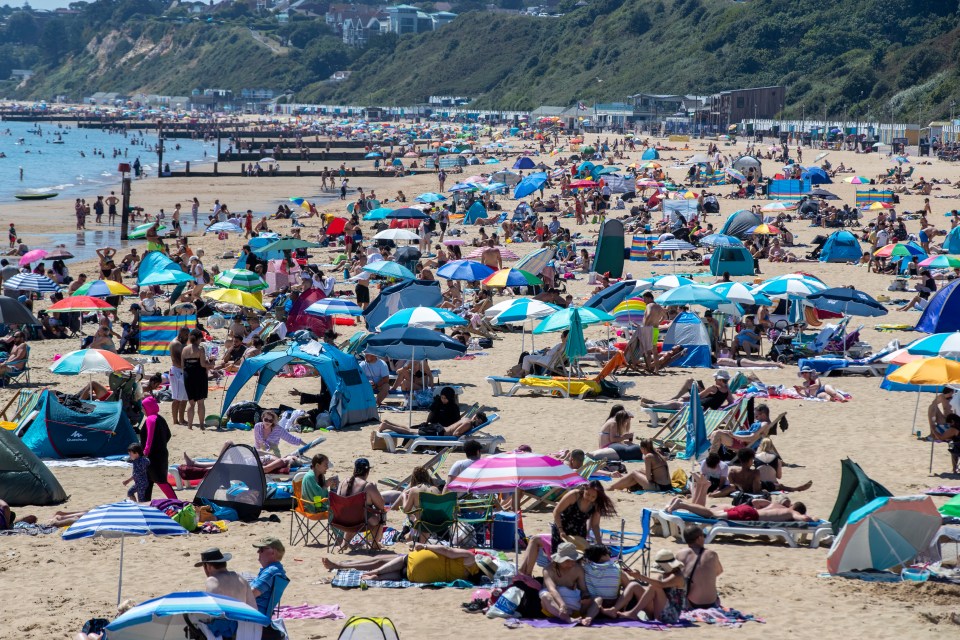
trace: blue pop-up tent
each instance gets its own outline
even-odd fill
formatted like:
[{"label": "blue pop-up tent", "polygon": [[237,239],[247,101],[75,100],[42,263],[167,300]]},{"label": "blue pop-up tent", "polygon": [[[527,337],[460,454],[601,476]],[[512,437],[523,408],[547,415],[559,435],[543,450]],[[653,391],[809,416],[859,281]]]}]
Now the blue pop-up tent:
[{"label": "blue pop-up tent", "polygon": [[960,254],[960,226],[956,226],[950,231],[944,241],[944,246],[949,254]]},{"label": "blue pop-up tent", "polygon": [[659,154],[656,148],[648,148],[643,152],[641,156],[641,160],[645,160],[647,161],[652,160],[656,160],[660,158]]},{"label": "blue pop-up tent", "polygon": [[271,351],[245,360],[233,380],[225,395],[222,410],[223,416],[248,381],[256,376],[257,382],[253,400],[258,402],[269,383],[287,364],[305,364],[314,367],[331,393],[330,415],[333,426],[338,428],[377,419],[378,415],[375,396],[370,385],[354,357],[343,352],[333,346],[314,342],[309,344],[307,352],[299,345],[293,345],[285,351]]},{"label": "blue pop-up tent", "polygon": [[470,206],[465,215],[464,224],[473,224],[477,219],[486,218],[487,216],[487,210],[480,201],[476,201]]},{"label": "blue pop-up tent", "polygon": [[683,312],[677,316],[667,331],[663,341],[663,350],[668,351],[675,346],[682,346],[686,351],[684,356],[674,361],[673,365],[679,367],[703,367],[708,368],[712,366],[711,358],[710,337],[704,324],[698,316],[690,312]]},{"label": "blue pop-up tent", "polygon": [[522,156],[516,160],[512,168],[515,169],[531,169],[535,168],[536,164],[531,158],[526,156]]},{"label": "blue pop-up tent", "polygon": [[381,293],[368,305],[363,314],[368,329],[373,330],[396,312],[410,307],[425,306],[437,307],[444,301],[439,281],[409,280],[383,289]]},{"label": "blue pop-up tent", "polygon": [[22,428],[20,435],[24,444],[38,457],[58,459],[80,457],[103,457],[126,454],[128,445],[139,441],[121,402],[83,402],[84,412],[77,411],[60,403],[52,391],[44,389],[35,411],[35,417]]},{"label": "blue pop-up tent", "polygon": [[818,167],[808,167],[801,176],[803,178],[809,178],[811,185],[822,184],[827,184],[832,183],[832,180],[828,174],[822,169]]},{"label": "blue pop-up tent", "polygon": [[742,239],[747,235],[748,230],[763,223],[762,216],[749,210],[740,210],[730,215],[720,232],[721,234],[733,236]]},{"label": "blue pop-up tent", "polygon": [[945,333],[960,331],[960,294],[958,290],[960,279],[952,282],[934,294],[927,305],[916,325],[915,330],[927,333]]},{"label": "blue pop-up tent", "polygon": [[839,262],[843,263],[848,262],[858,262],[862,255],[862,249],[860,244],[855,235],[849,231],[843,230],[839,230],[834,232],[828,237],[820,251],[819,261],[824,262]]}]

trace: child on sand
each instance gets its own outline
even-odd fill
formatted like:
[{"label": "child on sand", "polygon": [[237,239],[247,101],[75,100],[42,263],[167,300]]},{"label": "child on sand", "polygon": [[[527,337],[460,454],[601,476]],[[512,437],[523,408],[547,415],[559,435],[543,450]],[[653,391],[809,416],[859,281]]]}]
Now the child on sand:
[{"label": "child on sand", "polygon": [[147,472],[150,462],[148,458],[144,456],[142,446],[136,442],[128,447],[129,458],[133,467],[131,477],[123,481],[124,486],[133,482],[135,484],[127,490],[127,498],[139,502],[145,502],[149,483]]}]

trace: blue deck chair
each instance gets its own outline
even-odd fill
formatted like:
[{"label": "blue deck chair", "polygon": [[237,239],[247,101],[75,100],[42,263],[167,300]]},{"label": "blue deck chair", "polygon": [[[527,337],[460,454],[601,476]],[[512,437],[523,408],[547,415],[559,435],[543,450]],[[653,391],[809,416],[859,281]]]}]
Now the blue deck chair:
[{"label": "blue deck chair", "polygon": [[607,536],[605,543],[611,552],[611,556],[631,568],[639,560],[641,564],[641,571],[646,575],[650,572],[651,549],[650,531],[651,517],[651,511],[647,509],[642,509],[640,521],[641,527],[641,532],[631,532],[625,531],[626,523],[625,519],[621,519],[621,527],[619,531],[607,530],[600,531]]}]

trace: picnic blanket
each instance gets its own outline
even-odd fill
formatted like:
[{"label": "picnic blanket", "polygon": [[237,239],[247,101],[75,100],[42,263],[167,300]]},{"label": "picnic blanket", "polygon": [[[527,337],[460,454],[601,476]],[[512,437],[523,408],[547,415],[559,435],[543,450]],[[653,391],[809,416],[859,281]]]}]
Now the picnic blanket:
[{"label": "picnic blanket", "polygon": [[707,609],[699,609],[688,611],[681,613],[681,620],[690,623],[702,623],[734,628],[742,626],[745,622],[752,622],[765,623],[765,620],[752,614],[747,614],[731,608],[718,607]]},{"label": "picnic blanket", "polygon": [[960,495],[960,486],[948,486],[941,485],[941,486],[933,487],[923,492],[927,495],[934,496],[945,496],[950,497]]},{"label": "picnic blanket", "polygon": [[[695,626],[691,623],[683,621],[674,625],[670,625],[655,621],[627,620],[617,620],[601,618],[593,621],[591,627],[598,627],[637,628],[649,630],[665,630]],[[533,628],[572,628],[578,626],[577,622],[566,623],[556,618],[534,619],[522,618],[517,621]]]},{"label": "picnic blanket", "polygon": [[[786,386],[778,386],[772,394],[768,389],[762,391],[752,388],[735,392],[735,395],[739,398],[749,397],[782,400],[799,400],[823,402],[828,402],[831,400],[824,400],[819,398],[803,396],[792,387]],[[847,400],[852,399],[852,395],[842,390],[834,388],[836,392]]]},{"label": "picnic blanket", "polygon": [[341,611],[339,605],[311,605],[305,604],[297,606],[292,606],[282,605],[278,607],[278,613],[277,617],[281,619],[330,619],[337,620],[346,618],[345,614]]},{"label": "picnic blanket", "polygon": [[457,580],[450,582],[424,583],[416,583],[405,580],[361,580],[362,571],[354,569],[338,569],[330,586],[344,589],[359,588],[408,588],[412,587],[429,588],[458,588],[463,589],[472,588],[477,585],[465,580]]},{"label": "picnic blanket", "polygon": [[0,530],[0,536],[25,535],[35,536],[40,535],[48,535],[58,532],[60,528],[53,526],[46,526],[38,524],[32,524],[24,522],[15,522],[12,529]]}]

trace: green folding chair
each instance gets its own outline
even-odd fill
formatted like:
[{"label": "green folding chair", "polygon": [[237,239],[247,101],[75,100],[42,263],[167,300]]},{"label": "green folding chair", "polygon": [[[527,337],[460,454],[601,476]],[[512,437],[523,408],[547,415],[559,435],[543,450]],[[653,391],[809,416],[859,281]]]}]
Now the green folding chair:
[{"label": "green folding chair", "polygon": [[449,492],[439,495],[421,492],[418,496],[420,507],[413,512],[415,519],[412,527],[418,541],[424,532],[439,538],[447,535],[452,527],[457,524],[458,493]]}]

